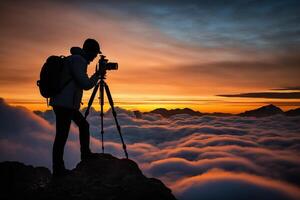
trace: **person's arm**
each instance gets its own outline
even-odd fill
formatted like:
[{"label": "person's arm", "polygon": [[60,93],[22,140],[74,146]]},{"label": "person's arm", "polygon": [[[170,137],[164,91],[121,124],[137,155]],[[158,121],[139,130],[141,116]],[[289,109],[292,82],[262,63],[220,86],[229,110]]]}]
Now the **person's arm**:
[{"label": "person's arm", "polygon": [[87,63],[85,61],[80,55],[76,56],[78,55],[74,56],[73,57],[70,64],[71,64],[70,68],[72,76],[77,84],[79,85],[79,87],[85,90],[88,90],[94,87],[96,84],[99,78],[99,74],[100,73],[96,72],[89,78],[87,73],[86,72]]}]

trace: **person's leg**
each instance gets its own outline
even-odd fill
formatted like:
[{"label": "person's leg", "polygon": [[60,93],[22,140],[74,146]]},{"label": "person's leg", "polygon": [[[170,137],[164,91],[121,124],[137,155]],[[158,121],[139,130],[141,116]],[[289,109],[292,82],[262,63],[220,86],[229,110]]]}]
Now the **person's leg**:
[{"label": "person's leg", "polygon": [[80,144],[81,155],[83,155],[90,154],[91,152],[89,147],[90,141],[89,123],[87,121],[79,111],[75,111],[72,119],[76,124],[79,128],[79,132]]},{"label": "person's leg", "polygon": [[64,164],[63,158],[64,148],[68,137],[71,121],[74,111],[74,110],[62,107],[54,106],[53,109],[55,113],[56,117],[56,134],[53,146],[53,152],[52,156],[53,162],[53,174],[58,173],[58,174],[65,169]]}]

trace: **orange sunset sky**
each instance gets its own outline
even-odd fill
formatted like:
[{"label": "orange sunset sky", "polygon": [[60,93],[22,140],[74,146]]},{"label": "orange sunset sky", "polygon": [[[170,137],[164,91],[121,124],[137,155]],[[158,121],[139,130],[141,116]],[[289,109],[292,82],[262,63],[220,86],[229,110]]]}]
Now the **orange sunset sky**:
[{"label": "orange sunset sky", "polygon": [[[249,13],[230,13],[230,7],[223,10],[221,5],[198,12],[201,8],[190,6],[180,9],[180,4],[175,1],[171,3],[149,3],[129,1],[114,2],[104,1],[90,1],[85,3],[64,1],[1,1],[0,6],[0,44],[0,97],[4,98],[9,104],[25,106],[31,110],[47,110],[46,101],[40,95],[36,84],[42,64],[49,55],[69,55],[69,49],[73,46],[81,46],[85,38],[94,38],[100,42],[102,52],[110,61],[119,62],[119,71],[108,71],[108,81],[116,106],[132,110],[148,111],[157,108],[182,108],[187,107],[203,112],[228,112],[235,113],[272,103],[285,110],[300,107],[300,87],[299,22],[295,19],[299,18],[299,14],[281,11],[275,12],[263,7],[250,9]],[[84,92],[83,103],[85,108],[92,90]],[[89,66],[89,74],[93,73],[97,60]],[[96,100],[93,105],[98,109],[99,105]]]}]

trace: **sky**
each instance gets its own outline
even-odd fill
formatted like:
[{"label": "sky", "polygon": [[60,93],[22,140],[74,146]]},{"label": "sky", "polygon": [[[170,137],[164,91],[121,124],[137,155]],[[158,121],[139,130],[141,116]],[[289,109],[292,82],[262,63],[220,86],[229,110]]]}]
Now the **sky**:
[{"label": "sky", "polygon": [[[182,108],[186,107],[205,112],[224,112],[237,113],[271,103],[279,106],[284,110],[300,107],[300,54],[300,5],[299,1],[288,0],[282,1],[275,0],[265,1],[154,1],[67,1],[25,1],[0,1],[0,96],[11,105],[20,105],[32,110],[49,110],[36,85],[42,65],[49,55],[69,55],[69,49],[73,46],[81,46],[85,38],[93,38],[99,41],[102,51],[110,61],[119,62],[119,70],[109,72],[107,78],[116,106],[131,110],[148,111],[159,107],[170,108]],[[85,107],[92,91],[86,91],[83,98]],[[93,73],[97,60],[89,66],[89,75]],[[97,110],[100,106],[96,100],[93,105]]]},{"label": "sky", "polygon": [[[69,55],[70,47],[81,46],[85,39],[93,38],[99,41],[103,53],[111,62],[118,62],[119,70],[107,72],[107,80],[114,100],[119,121],[130,158],[136,162],[146,176],[158,178],[169,187],[179,200],[208,199],[217,200],[221,199],[294,200],[300,199],[300,117],[280,115],[260,118],[235,116],[193,116],[186,114],[175,115],[167,118],[151,113],[142,113],[139,119],[135,115],[134,110],[147,111],[157,108],[182,108],[186,107],[203,112],[219,112],[238,113],[271,103],[287,110],[300,107],[300,1],[292,0],[226,1],[179,0],[165,1],[115,1],[87,0],[83,1],[57,0],[30,1],[24,0],[0,0],[0,161],[13,160],[36,166],[45,166],[51,169],[51,157],[53,141],[55,136],[55,116],[39,93],[36,83],[42,66],[49,55]],[[112,115],[106,102],[105,106],[104,129],[105,151],[119,158],[123,158],[124,154]],[[64,154],[66,167],[71,170],[80,160],[78,128],[72,123]],[[91,148],[93,152],[101,152],[99,103],[96,99],[88,119],[91,136]],[[84,92],[83,101],[85,108],[92,90]],[[89,65],[88,74],[94,73],[97,60]]]}]

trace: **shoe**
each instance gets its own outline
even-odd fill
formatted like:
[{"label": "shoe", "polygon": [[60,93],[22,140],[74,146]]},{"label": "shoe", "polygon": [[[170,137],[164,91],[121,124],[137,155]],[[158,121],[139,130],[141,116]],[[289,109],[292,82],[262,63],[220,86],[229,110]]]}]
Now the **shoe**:
[{"label": "shoe", "polygon": [[87,153],[82,153],[81,156],[81,161],[85,161],[88,160],[98,158],[99,154],[98,156],[98,153],[95,153],[89,152]]}]

